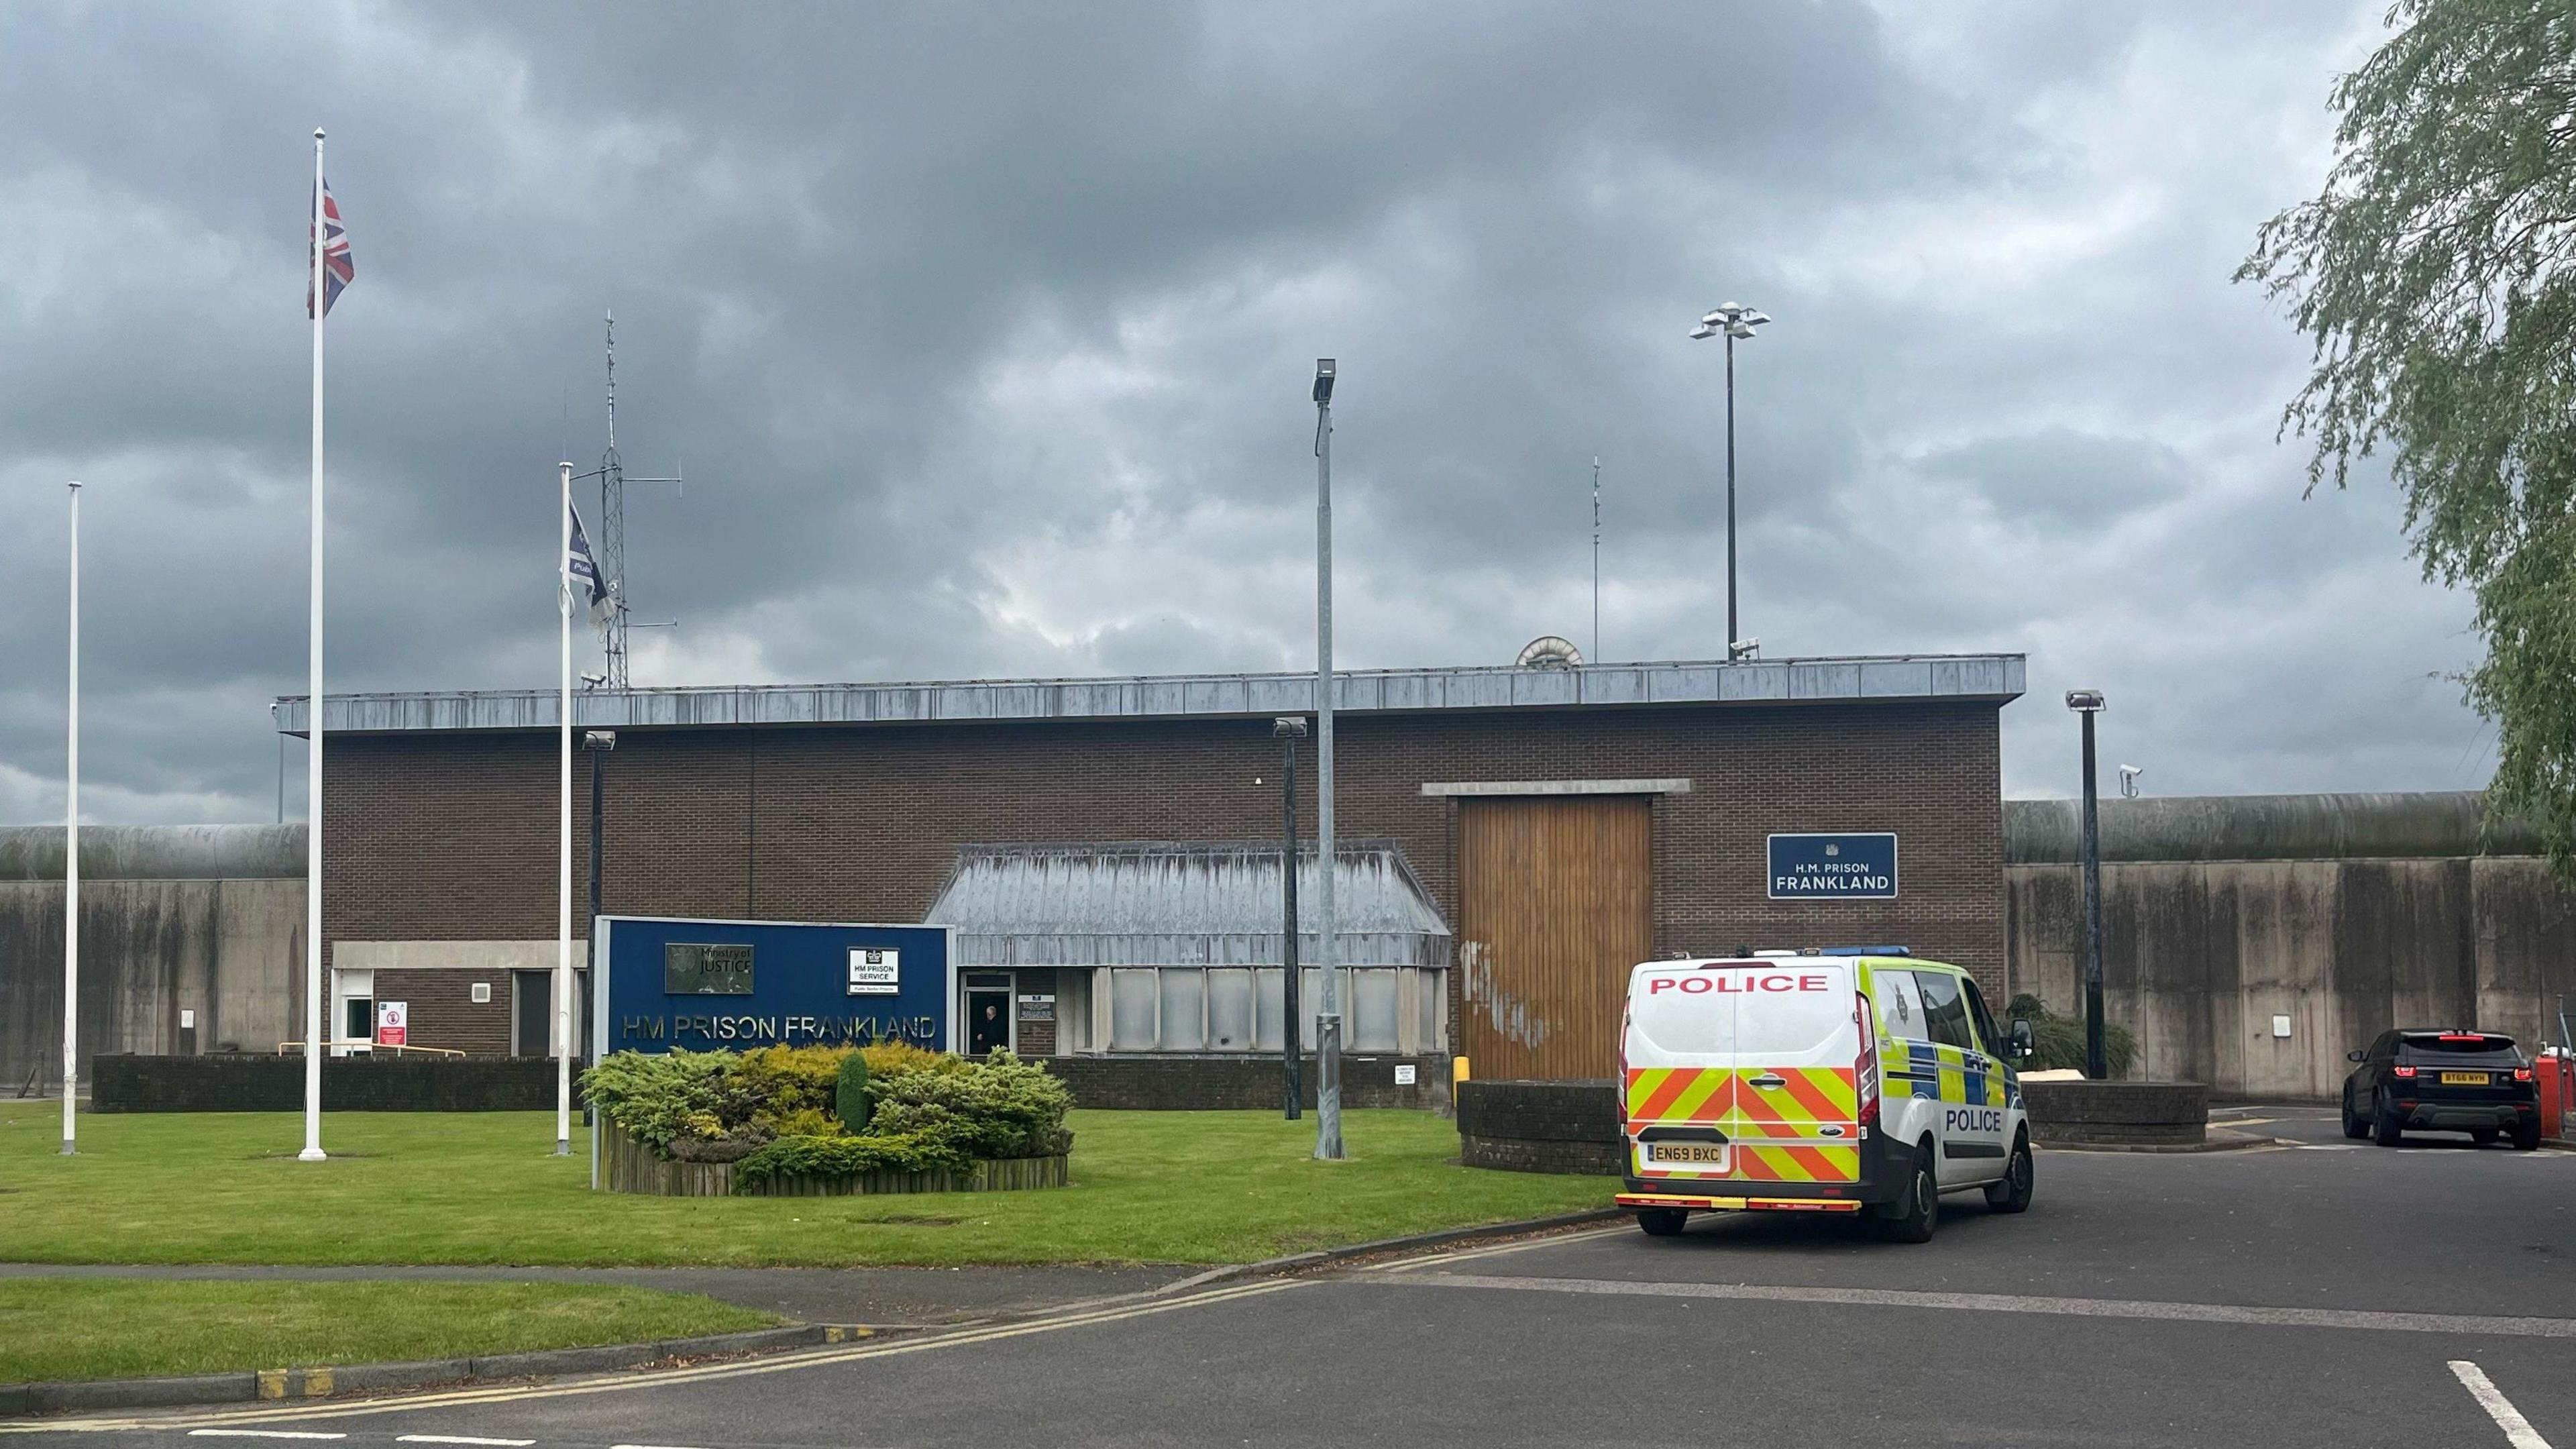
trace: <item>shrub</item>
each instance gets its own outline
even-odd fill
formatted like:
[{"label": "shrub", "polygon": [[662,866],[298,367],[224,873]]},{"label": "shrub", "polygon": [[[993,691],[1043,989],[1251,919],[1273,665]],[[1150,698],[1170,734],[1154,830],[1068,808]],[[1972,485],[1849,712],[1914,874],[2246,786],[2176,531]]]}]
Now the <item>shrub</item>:
[{"label": "shrub", "polygon": [[863,1051],[847,1053],[839,1064],[835,1107],[844,1130],[852,1134],[864,1133],[868,1127],[874,1103],[870,1085],[870,1065]]},{"label": "shrub", "polygon": [[903,1041],[888,1041],[859,1048],[857,1055],[865,1061],[872,1078],[881,1079],[918,1071],[953,1074],[971,1070],[973,1064],[964,1058],[918,1047]]},{"label": "shrub", "polygon": [[970,1165],[969,1157],[949,1143],[917,1134],[894,1135],[781,1137],[744,1157],[736,1164],[737,1179],[761,1180],[790,1176],[844,1177],[879,1171],[926,1172],[960,1172]]},{"label": "shrub", "polygon": [[999,1050],[985,1061],[968,1063],[964,1069],[906,1073],[880,1085],[871,1131],[888,1135],[918,1134],[939,1139],[974,1157],[997,1158],[1051,1155],[1068,1150],[1071,1138],[1061,1126],[1071,1098],[1063,1084],[1042,1069]]},{"label": "shrub", "polygon": [[[2023,993],[2013,997],[2007,1007],[2007,1019],[2028,1019],[2033,1027],[2034,1053],[2025,1065],[2031,1068],[2083,1070],[2086,1064],[2086,1032],[2083,1018],[2055,1015],[2036,994]],[[2104,1024],[2104,1051],[2107,1076],[2114,1080],[2125,1078],[2135,1063],[2138,1052],[2137,1036],[2130,1028],[2107,1020]]]},{"label": "shrub", "polygon": [[855,1054],[847,1047],[777,1045],[741,1052],[730,1074],[728,1095],[740,1099],[740,1121],[763,1120],[777,1126],[777,1136],[798,1135],[782,1124],[807,1112],[827,1114],[833,1110],[842,1063]]},{"label": "shrub", "polygon": [[583,1074],[582,1087],[589,1100],[608,1120],[668,1156],[674,1142],[723,1136],[725,1125],[718,1110],[722,1080],[733,1060],[731,1053],[674,1051],[663,1055],[622,1052],[609,1055]]}]

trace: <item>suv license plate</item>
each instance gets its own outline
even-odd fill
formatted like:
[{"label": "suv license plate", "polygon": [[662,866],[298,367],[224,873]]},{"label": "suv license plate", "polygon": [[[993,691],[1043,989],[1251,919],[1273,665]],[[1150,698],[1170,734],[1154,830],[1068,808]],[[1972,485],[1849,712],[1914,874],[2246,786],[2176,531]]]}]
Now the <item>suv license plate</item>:
[{"label": "suv license plate", "polygon": [[1649,1143],[1650,1159],[1656,1166],[1666,1166],[1725,1169],[1728,1159],[1728,1149],[1725,1144],[1696,1142]]},{"label": "suv license plate", "polygon": [[2445,1071],[2440,1074],[2440,1084],[2446,1086],[2484,1086],[2489,1084],[2489,1074],[2481,1071]]}]

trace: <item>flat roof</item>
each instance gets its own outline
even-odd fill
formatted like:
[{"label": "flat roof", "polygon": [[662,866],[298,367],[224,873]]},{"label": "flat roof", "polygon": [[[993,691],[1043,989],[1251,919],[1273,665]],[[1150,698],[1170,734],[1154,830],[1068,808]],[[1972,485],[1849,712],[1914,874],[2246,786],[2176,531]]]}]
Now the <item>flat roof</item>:
[{"label": "flat roof", "polygon": [[[574,694],[574,725],[593,729],[1262,717],[1313,713],[1318,693],[1312,672],[816,685],[769,685],[582,691]],[[1793,659],[1731,662],[1685,661],[1530,668],[1517,666],[1348,671],[1336,675],[1336,712],[1356,714],[1634,707],[1691,704],[1739,705],[1980,700],[2003,704],[2025,692],[2025,657],[2019,654],[1958,654]],[[559,727],[559,695],[554,689],[326,695],[323,722],[327,733],[519,731]],[[306,734],[306,697],[280,697],[276,724],[282,734]]]}]

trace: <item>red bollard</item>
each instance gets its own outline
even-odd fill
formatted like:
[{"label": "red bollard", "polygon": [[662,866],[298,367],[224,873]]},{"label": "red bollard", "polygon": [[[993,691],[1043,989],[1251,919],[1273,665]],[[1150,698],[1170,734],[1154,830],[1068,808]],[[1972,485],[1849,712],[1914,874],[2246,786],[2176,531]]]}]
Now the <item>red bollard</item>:
[{"label": "red bollard", "polygon": [[2576,1086],[2576,1073],[2567,1072],[2568,1060],[2555,1051],[2543,1053],[2535,1062],[2541,1132],[2544,1138],[2558,1138],[2568,1105],[2567,1098],[2570,1088]]}]

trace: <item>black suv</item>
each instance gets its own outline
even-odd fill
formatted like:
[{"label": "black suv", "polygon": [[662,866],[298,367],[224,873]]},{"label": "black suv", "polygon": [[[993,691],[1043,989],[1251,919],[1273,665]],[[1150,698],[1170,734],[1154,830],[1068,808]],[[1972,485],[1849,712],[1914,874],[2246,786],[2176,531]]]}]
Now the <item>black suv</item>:
[{"label": "black suv", "polygon": [[2516,1150],[2537,1149],[2541,1134],[2533,1069],[2510,1037],[2473,1031],[2398,1030],[2384,1033],[2366,1049],[2349,1052],[2347,1059],[2360,1064],[2344,1083],[2341,1121],[2347,1138],[2373,1137],[2380,1146],[2396,1146],[2406,1129],[2465,1131],[2481,1146],[2508,1134]]}]

